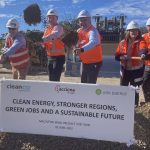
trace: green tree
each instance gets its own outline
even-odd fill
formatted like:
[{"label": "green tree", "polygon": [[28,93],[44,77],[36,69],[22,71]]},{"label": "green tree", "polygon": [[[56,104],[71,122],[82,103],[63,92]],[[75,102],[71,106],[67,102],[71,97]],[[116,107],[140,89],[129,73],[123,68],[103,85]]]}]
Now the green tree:
[{"label": "green tree", "polygon": [[60,22],[60,24],[62,24],[64,28],[65,32],[75,31],[80,27],[77,20],[75,19],[70,19],[72,20],[64,21]]}]

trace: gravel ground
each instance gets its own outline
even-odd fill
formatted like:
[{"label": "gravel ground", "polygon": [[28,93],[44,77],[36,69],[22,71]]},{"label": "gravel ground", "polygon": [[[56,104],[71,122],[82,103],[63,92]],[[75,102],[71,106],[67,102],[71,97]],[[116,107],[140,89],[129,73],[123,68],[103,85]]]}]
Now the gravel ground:
[{"label": "gravel ground", "polygon": [[[125,146],[127,145],[115,142],[100,141],[96,140],[82,139],[63,137],[52,136],[42,135],[20,134],[10,133],[0,133],[0,150],[150,150],[150,104],[147,104],[140,107],[135,108],[135,116],[134,133],[136,141],[136,144],[133,145],[129,147]],[[104,78],[98,78],[98,83],[103,84],[119,85],[119,78],[106,78],[102,77]],[[27,78],[29,80],[48,80],[48,75],[44,72],[36,75],[32,73],[32,74],[28,75]],[[74,82],[79,83],[81,78],[77,77],[64,77],[62,73],[61,81],[64,82]],[[4,70],[0,72],[0,78],[4,77],[9,79],[11,76],[10,70]],[[140,100],[143,101],[143,95],[141,91],[140,94]]]}]

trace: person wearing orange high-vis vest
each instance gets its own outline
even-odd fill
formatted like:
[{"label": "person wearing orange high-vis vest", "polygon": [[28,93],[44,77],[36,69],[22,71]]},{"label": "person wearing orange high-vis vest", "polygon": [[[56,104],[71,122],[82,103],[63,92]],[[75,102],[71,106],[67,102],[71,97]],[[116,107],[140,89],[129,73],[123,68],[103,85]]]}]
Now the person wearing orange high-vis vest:
[{"label": "person wearing orange high-vis vest", "polygon": [[6,25],[7,29],[8,27],[9,32],[6,37],[5,44],[5,45],[2,51],[3,51],[3,53],[1,57],[1,60],[2,62],[8,58],[12,67],[12,71],[13,79],[26,79],[26,77],[29,65],[30,59],[29,60],[29,55],[28,51],[26,47],[26,42],[25,38],[22,34],[18,32],[19,24],[17,20],[13,18],[9,19]]},{"label": "person wearing orange high-vis vest", "polygon": [[79,20],[79,23],[81,27],[78,31],[77,30],[79,38],[78,47],[74,49],[74,52],[75,54],[80,56],[80,60],[82,61],[82,70],[81,79],[81,83],[89,83],[94,84],[96,83],[100,68],[102,64],[102,51],[101,40],[100,35],[98,31],[91,23],[91,17],[88,11],[84,10],[82,10],[78,15],[77,19]]},{"label": "person wearing orange high-vis vest", "polygon": [[48,21],[48,25],[45,30],[44,33],[43,38],[44,44],[46,48],[48,61],[48,67],[49,77],[49,81],[60,81],[61,74],[63,69],[63,66],[65,62],[65,54],[64,45],[62,41],[61,42],[61,37],[64,31],[63,32],[63,27],[59,24],[57,22],[58,18],[58,14],[55,9],[50,9],[47,13]]},{"label": "person wearing orange high-vis vest", "polygon": [[[146,103],[150,102],[150,60],[146,60],[145,63],[145,64],[144,79],[142,87],[145,100]],[[148,49],[148,54],[150,54],[150,18],[149,18],[146,23],[146,27],[148,32],[143,35],[144,38],[146,42]]]},{"label": "person wearing orange high-vis vest", "polygon": [[[119,60],[121,64],[120,76],[121,74],[120,81],[120,85],[124,86],[128,86],[129,84],[135,87],[136,91],[135,96],[135,106],[138,106],[139,102],[139,86],[142,84],[143,80],[144,66],[144,62],[141,60],[145,55],[147,52],[147,48],[146,43],[142,37],[139,29],[139,25],[134,21],[131,21],[127,26],[127,32],[125,38],[119,44],[115,53],[115,58],[118,62]],[[136,58],[141,57],[141,59],[136,59]]]}]

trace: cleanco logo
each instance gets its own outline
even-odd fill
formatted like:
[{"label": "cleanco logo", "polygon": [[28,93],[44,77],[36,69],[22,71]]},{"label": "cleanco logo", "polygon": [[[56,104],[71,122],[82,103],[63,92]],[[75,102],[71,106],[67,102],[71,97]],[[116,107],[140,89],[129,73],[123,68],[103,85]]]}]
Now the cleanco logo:
[{"label": "cleanco logo", "polygon": [[10,84],[6,86],[8,90],[9,89],[21,91],[27,91],[25,92],[30,91],[31,87],[30,86],[22,85],[16,85]]},{"label": "cleanco logo", "polygon": [[67,92],[69,94],[74,94],[75,93],[75,89],[66,87],[61,87],[60,85],[56,85],[56,87],[54,88],[56,92],[60,93],[61,92]]}]

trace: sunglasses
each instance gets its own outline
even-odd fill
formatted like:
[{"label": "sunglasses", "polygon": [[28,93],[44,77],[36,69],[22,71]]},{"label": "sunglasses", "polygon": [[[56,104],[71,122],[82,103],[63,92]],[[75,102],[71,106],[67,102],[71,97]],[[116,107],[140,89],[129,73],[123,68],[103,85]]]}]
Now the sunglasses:
[{"label": "sunglasses", "polygon": [[87,20],[86,16],[85,18],[79,18],[79,21],[83,21]]},{"label": "sunglasses", "polygon": [[8,28],[8,30],[16,30],[16,28]]}]

